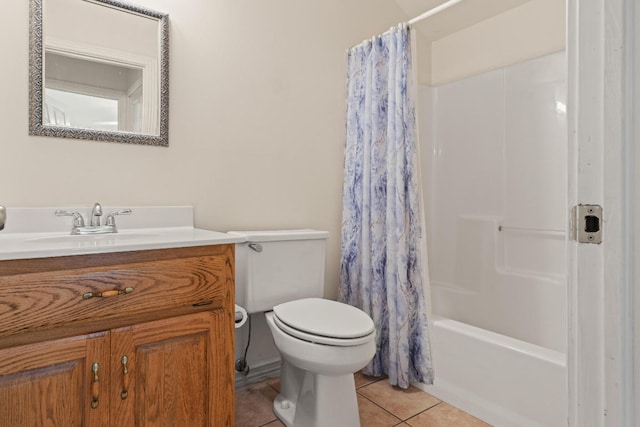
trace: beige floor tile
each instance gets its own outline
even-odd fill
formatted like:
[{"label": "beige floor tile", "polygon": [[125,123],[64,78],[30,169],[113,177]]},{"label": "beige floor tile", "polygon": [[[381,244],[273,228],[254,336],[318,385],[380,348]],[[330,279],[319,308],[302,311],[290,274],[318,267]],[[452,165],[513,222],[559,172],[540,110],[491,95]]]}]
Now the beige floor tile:
[{"label": "beige floor tile", "polygon": [[488,427],[490,425],[446,403],[442,403],[406,421],[410,426],[415,427]]},{"label": "beige floor tile", "polygon": [[262,382],[243,390],[236,392],[235,407],[236,427],[256,427],[261,426],[277,419],[272,409],[273,402],[277,394],[275,390],[265,382]]},{"label": "beige floor tile", "polygon": [[366,375],[361,372],[357,372],[354,374],[354,378],[356,389],[374,382],[382,380],[385,377],[375,377]]},{"label": "beige floor tile", "polygon": [[378,381],[360,388],[358,392],[402,420],[405,420],[441,402],[440,400],[417,388],[412,386],[405,390],[397,387],[391,386],[386,379],[382,381]]},{"label": "beige floor tile", "polygon": [[357,396],[359,413],[361,426],[372,427],[389,427],[397,425],[402,421],[361,395],[359,393]]},{"label": "beige floor tile", "polygon": [[267,383],[268,384],[275,389],[279,394],[280,388],[280,378],[278,377],[266,381]]}]

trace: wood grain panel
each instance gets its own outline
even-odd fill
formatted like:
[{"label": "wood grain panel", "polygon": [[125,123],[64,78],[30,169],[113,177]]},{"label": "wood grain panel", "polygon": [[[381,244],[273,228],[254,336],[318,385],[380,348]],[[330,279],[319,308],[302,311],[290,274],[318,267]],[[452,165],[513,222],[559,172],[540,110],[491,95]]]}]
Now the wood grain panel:
[{"label": "wood grain panel", "polygon": [[157,261],[188,257],[221,255],[228,258],[230,251],[231,261],[229,267],[233,269],[233,260],[234,244],[229,244],[218,245],[200,246],[164,249],[107,253],[28,259],[5,260],[0,261],[0,276],[6,276],[42,272],[51,272],[74,269],[126,264],[131,263]]},{"label": "wood grain panel", "polygon": [[[0,261],[0,426],[131,426],[198,426],[217,427],[234,425],[234,244],[202,247],[24,260]],[[82,299],[85,292],[101,292],[133,286],[133,293],[105,298]],[[99,363],[99,380],[92,389],[94,376],[90,368],[95,361]],[[122,355],[128,356],[127,374],[123,373]],[[92,409],[91,402],[94,392],[99,403]],[[123,386],[128,383],[128,394],[123,398]]]},{"label": "wood grain panel", "polygon": [[[27,332],[38,332],[76,323],[96,323],[153,312],[181,313],[175,308],[184,307],[187,312],[192,312],[194,307],[199,307],[203,310],[219,308],[228,297],[229,289],[233,290],[233,245],[222,245],[227,249],[214,255],[200,255],[201,250],[177,252],[182,258],[175,258],[176,252],[152,251],[168,259],[67,269],[29,273],[0,275],[0,338]],[[96,293],[132,287],[133,293],[103,298],[82,299],[85,292]],[[131,260],[147,259],[150,254],[136,254]],[[74,259],[71,264],[75,266],[78,261]],[[0,262],[0,273],[4,263]],[[122,257],[113,258],[121,261]],[[188,256],[194,253],[199,256]]]},{"label": "wood grain panel", "polygon": [[108,361],[108,333],[87,336],[52,341],[0,350],[0,425],[16,427],[49,426],[73,427],[96,426],[107,426],[109,418],[109,405],[107,392],[108,374],[100,389],[105,398],[95,410],[90,408],[90,400],[91,365],[94,361],[103,362]]},{"label": "wood grain panel", "polygon": [[[127,353],[131,362],[130,371],[132,378],[127,400],[114,403],[115,426],[168,426],[218,427],[234,425],[233,412],[234,405],[233,339],[227,328],[230,320],[222,309],[211,312],[201,313],[137,325],[113,331],[113,341],[117,343],[118,353]],[[118,393],[120,386],[112,386],[112,397]]]}]

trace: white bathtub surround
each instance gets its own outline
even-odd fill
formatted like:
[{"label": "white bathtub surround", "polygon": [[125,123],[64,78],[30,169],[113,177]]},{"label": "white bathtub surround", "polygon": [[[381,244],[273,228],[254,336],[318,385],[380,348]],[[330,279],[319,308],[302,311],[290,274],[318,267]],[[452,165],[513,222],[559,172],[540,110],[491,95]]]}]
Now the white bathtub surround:
[{"label": "white bathtub surround", "polygon": [[[510,234],[521,234],[516,231],[498,230],[503,218],[460,216],[457,222],[457,236],[454,269],[455,274],[452,282],[432,281],[432,303],[438,315],[561,352],[566,352],[566,278],[561,272],[550,269],[546,274],[533,268],[548,260],[547,264],[559,267],[565,245],[564,236],[546,236],[536,232],[530,235],[525,232],[515,240]],[[521,262],[514,264],[512,258],[522,258]]]},{"label": "white bathtub surround", "polygon": [[376,354],[363,373],[376,376],[387,375],[391,384],[406,388],[414,381],[429,383],[433,382],[423,274],[423,265],[426,255],[423,251],[423,228],[420,201],[420,173],[418,160],[411,44],[409,28],[403,24],[348,51],[347,100],[347,120],[344,173],[340,300],[362,309],[373,318],[376,328]]},{"label": "white bathtub surround", "polygon": [[[427,202],[430,274],[433,281],[455,284],[457,247],[465,242],[459,241],[458,218],[464,216],[501,218],[500,225],[538,230],[564,230],[566,226],[566,118],[563,107],[566,102],[565,54],[561,52],[435,88],[422,88],[423,92],[431,90],[433,117],[421,119],[420,127],[421,143],[427,158],[423,167],[425,180],[430,186],[424,191]],[[566,254],[556,249],[553,254],[538,253],[538,258],[528,257],[532,265],[507,265],[514,268],[547,274],[565,274]],[[516,261],[517,254],[507,249],[507,256]],[[507,245],[515,234],[504,232]],[[538,233],[540,239],[555,240],[543,233]],[[430,128],[425,127],[426,119],[434,122]],[[546,261],[540,266],[540,258]]]},{"label": "white bathtub surround", "polygon": [[434,88],[422,87],[421,145],[427,205],[429,258],[433,312],[440,317],[433,338],[435,381],[434,394],[479,417],[498,426],[553,426],[566,424],[567,275],[566,240],[567,161],[566,108],[566,63],[564,51]]}]

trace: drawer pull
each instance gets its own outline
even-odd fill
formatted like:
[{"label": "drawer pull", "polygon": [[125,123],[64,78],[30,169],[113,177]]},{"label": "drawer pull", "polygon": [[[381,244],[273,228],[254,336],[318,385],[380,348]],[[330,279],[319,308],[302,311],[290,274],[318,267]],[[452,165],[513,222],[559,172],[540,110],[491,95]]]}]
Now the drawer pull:
[{"label": "drawer pull", "polygon": [[91,387],[92,396],[91,405],[91,409],[96,409],[99,405],[99,381],[98,373],[99,369],[99,365],[96,361],[92,366],[92,371],[94,375]]},{"label": "drawer pull", "polygon": [[198,307],[205,306],[213,304],[213,300],[205,300],[207,301],[203,301],[192,304],[193,307]]},{"label": "drawer pull", "polygon": [[110,290],[102,292],[88,292],[83,294],[83,299],[90,299],[94,297],[103,298],[132,293],[134,289],[132,287],[128,287],[124,289],[118,289]]},{"label": "drawer pull", "polygon": [[129,381],[129,373],[127,363],[128,363],[128,359],[126,355],[125,355],[123,356],[122,357],[121,362],[123,369],[123,386],[122,390],[120,394],[121,400],[123,400],[127,399],[128,395]]}]

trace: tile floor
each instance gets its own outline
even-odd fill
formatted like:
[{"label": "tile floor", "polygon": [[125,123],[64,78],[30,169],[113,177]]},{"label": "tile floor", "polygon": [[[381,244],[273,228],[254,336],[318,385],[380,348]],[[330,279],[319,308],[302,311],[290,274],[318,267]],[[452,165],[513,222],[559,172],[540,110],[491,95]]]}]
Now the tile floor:
[{"label": "tile floor", "polygon": [[[360,417],[362,427],[382,427],[401,426],[424,427],[490,427],[486,423],[412,386],[405,390],[390,385],[386,379],[375,378],[356,373],[355,379]],[[272,403],[278,392],[279,386],[279,379],[274,379],[251,385],[236,392],[236,427],[285,426],[276,417],[272,410]]]}]

